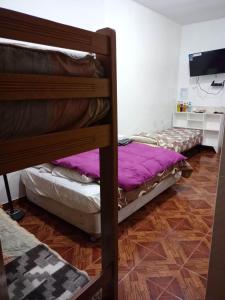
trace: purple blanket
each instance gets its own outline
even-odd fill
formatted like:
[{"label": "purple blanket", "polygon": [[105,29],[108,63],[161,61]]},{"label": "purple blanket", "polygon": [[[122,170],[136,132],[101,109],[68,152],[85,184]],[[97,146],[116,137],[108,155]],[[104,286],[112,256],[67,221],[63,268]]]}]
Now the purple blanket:
[{"label": "purple blanket", "polygon": [[[136,188],[156,176],[157,174],[174,165],[180,161],[186,159],[184,156],[176,152],[166,149],[157,147],[153,147],[139,143],[132,143],[125,146],[118,147],[118,176],[119,186],[126,191]],[[67,168],[76,170],[83,174],[84,174],[95,179],[100,179],[99,162],[99,149],[94,150],[71,156],[53,161],[53,164]]]}]

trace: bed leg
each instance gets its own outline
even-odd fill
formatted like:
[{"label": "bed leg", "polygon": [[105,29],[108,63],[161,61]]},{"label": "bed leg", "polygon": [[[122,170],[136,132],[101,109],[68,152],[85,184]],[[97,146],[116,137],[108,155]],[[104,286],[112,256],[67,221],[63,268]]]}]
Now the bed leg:
[{"label": "bed leg", "polygon": [[18,209],[14,209],[11,195],[9,186],[8,179],[6,174],[3,174],[3,176],[6,192],[8,200],[8,204],[9,208],[7,211],[7,212],[12,219],[16,221],[18,221],[23,218],[25,214],[24,213],[23,211]]}]

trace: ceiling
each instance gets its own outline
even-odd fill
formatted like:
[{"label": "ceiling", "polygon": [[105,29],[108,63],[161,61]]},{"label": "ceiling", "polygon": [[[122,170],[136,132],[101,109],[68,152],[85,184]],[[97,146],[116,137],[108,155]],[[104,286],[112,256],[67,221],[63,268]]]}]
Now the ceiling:
[{"label": "ceiling", "polygon": [[205,21],[222,18],[225,17],[225,0],[134,0],[165,16],[180,24],[188,24]]}]

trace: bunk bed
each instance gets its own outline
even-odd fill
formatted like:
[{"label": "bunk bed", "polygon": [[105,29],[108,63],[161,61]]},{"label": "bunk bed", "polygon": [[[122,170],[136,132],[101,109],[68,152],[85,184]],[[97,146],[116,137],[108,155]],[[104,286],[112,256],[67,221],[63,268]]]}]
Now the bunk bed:
[{"label": "bunk bed", "polygon": [[[93,99],[97,97],[108,98],[110,103],[110,110],[100,125],[78,128],[56,129],[52,132],[36,132],[9,138],[2,135],[0,139],[0,175],[2,175],[73,154],[82,152],[97,148],[100,148],[100,166],[101,182],[100,186],[101,202],[101,219],[102,235],[101,239],[102,251],[102,272],[100,276],[90,281],[84,288],[74,295],[71,299],[90,299],[97,291],[102,290],[102,299],[118,299],[118,272],[117,209],[117,122],[116,53],[116,41],[115,32],[108,28],[93,32],[65,25],[5,9],[0,8],[0,38],[8,39],[66,49],[95,53],[97,58],[104,67],[105,73],[104,78],[79,77],[62,75],[11,73],[0,73],[0,105],[16,105],[21,102],[31,103],[35,101],[64,101],[71,98],[75,103],[82,98],[87,99]],[[0,251],[0,299],[8,299],[5,274],[2,257],[2,251]],[[4,123],[5,118],[0,121]]]}]

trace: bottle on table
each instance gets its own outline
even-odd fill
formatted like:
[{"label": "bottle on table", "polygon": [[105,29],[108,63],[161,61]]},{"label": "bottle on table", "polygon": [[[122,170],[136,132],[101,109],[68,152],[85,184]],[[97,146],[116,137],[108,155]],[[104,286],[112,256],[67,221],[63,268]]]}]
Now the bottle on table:
[{"label": "bottle on table", "polygon": [[189,112],[189,104],[190,103],[186,102],[186,112]]},{"label": "bottle on table", "polygon": [[192,112],[192,104],[189,100],[188,109],[189,110],[187,111]]},{"label": "bottle on table", "polygon": [[183,112],[183,104],[184,103],[180,102],[180,112]]},{"label": "bottle on table", "polygon": [[180,101],[178,101],[177,104],[177,112],[180,112]]},{"label": "bottle on table", "polygon": [[187,110],[187,106],[186,102],[184,102],[183,107],[183,112],[186,112]]}]

